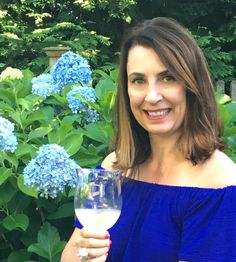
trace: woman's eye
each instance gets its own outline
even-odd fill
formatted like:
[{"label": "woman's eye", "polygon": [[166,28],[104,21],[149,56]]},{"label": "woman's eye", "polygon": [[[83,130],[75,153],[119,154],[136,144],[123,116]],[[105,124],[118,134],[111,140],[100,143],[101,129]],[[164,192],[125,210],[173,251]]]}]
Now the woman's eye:
[{"label": "woman's eye", "polygon": [[171,75],[165,75],[167,76],[163,76],[161,80],[164,82],[175,81],[176,79]]},{"label": "woman's eye", "polygon": [[134,84],[143,84],[144,82],[144,80],[142,79],[133,79],[131,82]]}]

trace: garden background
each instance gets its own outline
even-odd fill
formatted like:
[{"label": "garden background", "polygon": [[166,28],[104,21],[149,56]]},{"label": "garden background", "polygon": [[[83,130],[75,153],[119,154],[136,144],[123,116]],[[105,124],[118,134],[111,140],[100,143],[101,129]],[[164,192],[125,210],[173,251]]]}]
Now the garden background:
[{"label": "garden background", "polygon": [[[231,99],[231,87],[234,88],[236,77],[236,0],[202,0],[197,1],[183,0],[178,1],[172,0],[63,0],[6,0],[0,2],[0,71],[2,72],[0,80],[0,242],[0,262],[42,261],[59,262],[61,252],[73,229],[74,214],[73,207],[73,183],[65,178],[51,195],[45,181],[51,182],[50,178],[44,179],[44,188],[39,189],[41,196],[32,186],[43,181],[29,181],[28,186],[23,179],[31,160],[37,157],[52,161],[55,151],[64,159],[65,169],[69,176],[76,165],[92,167],[99,163],[108,152],[114,135],[112,120],[112,114],[116,93],[117,67],[120,44],[124,30],[131,25],[141,20],[158,16],[168,16],[176,19],[188,28],[195,37],[206,55],[216,88],[216,96],[224,127],[224,139],[227,145],[226,153],[236,162],[236,104]],[[91,68],[92,77],[86,81],[69,74],[71,80],[62,83],[58,90],[53,77],[63,77],[57,70],[49,68],[49,60],[44,48],[57,46],[69,47],[75,60],[76,65],[84,56],[86,67],[76,68],[82,72]],[[54,86],[56,91],[46,94],[34,92],[33,84],[37,85],[41,75],[48,74],[45,86]],[[2,136],[4,119],[9,120],[14,126],[14,131],[11,130],[12,126],[8,123],[9,133],[7,137]],[[74,88],[73,83],[78,87],[73,98],[68,99],[68,95]],[[39,168],[35,170],[36,175],[42,171],[39,163]],[[50,151],[48,144],[57,147]],[[21,71],[15,71],[9,67],[16,68]],[[54,169],[59,170],[59,162]],[[16,140],[10,140],[14,134]]]}]

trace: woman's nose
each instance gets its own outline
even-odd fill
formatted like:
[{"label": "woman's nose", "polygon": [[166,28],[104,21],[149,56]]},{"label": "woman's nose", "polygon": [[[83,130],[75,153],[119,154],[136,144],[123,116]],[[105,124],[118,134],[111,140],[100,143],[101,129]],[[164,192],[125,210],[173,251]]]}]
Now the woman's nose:
[{"label": "woman's nose", "polygon": [[161,100],[163,99],[160,88],[157,83],[153,83],[155,84],[149,84],[145,98],[145,101],[151,103],[156,103]]}]

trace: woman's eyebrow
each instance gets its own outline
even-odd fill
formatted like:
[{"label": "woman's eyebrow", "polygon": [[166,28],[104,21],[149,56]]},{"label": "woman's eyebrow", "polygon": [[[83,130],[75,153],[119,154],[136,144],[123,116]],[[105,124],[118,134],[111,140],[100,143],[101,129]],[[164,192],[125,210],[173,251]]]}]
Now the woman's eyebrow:
[{"label": "woman's eyebrow", "polygon": [[166,69],[167,70],[164,70],[158,73],[157,76],[165,76],[171,73]]},{"label": "woman's eyebrow", "polygon": [[140,77],[144,77],[145,75],[141,73],[137,72],[133,72],[127,76],[129,77],[127,78]]},{"label": "woman's eyebrow", "polygon": [[[129,74],[128,77],[137,77],[137,76],[141,77],[145,76],[145,74],[138,72],[133,72]],[[158,73],[157,74],[158,78],[159,77],[165,76],[171,73],[168,72],[170,71],[166,69]]]},{"label": "woman's eyebrow", "polygon": [[142,77],[145,75],[142,73],[136,72],[133,72],[127,76],[130,77],[135,77],[140,76],[138,77]]}]

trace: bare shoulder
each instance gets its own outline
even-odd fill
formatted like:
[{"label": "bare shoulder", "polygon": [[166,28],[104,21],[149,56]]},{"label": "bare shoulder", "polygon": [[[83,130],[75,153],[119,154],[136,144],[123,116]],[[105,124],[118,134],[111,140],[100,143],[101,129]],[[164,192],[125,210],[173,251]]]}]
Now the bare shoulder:
[{"label": "bare shoulder", "polygon": [[104,168],[109,170],[113,170],[114,169],[113,165],[116,161],[116,154],[117,153],[114,152],[110,153],[110,154],[106,156],[101,165]]},{"label": "bare shoulder", "polygon": [[236,164],[224,153],[220,151],[216,150],[209,161],[209,166],[210,166],[209,170],[212,178],[213,176],[214,178],[214,184],[218,187],[224,187],[232,185],[236,185]]}]

